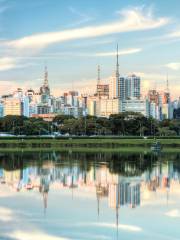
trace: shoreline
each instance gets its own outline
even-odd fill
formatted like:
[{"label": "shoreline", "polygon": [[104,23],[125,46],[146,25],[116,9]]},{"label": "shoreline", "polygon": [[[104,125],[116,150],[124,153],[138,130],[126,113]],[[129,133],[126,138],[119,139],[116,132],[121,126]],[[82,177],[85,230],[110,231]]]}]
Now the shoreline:
[{"label": "shoreline", "polygon": [[[130,148],[124,147],[118,149],[116,148],[80,148],[76,147],[72,148],[65,147],[67,148],[0,148],[0,152],[3,153],[13,153],[20,152],[24,153],[41,152],[47,152],[47,153],[52,151],[59,152],[78,153],[122,153],[126,154],[131,153],[142,153],[146,154],[148,153],[152,153],[156,154],[156,153],[157,152],[152,152],[150,149],[146,148],[128,147]],[[166,153],[180,153],[180,149],[178,148],[166,148],[161,151],[162,152],[157,153],[157,154]]]},{"label": "shoreline", "polygon": [[[87,138],[81,139],[83,138],[49,139],[36,138],[32,139],[7,139],[0,139],[0,151],[6,151],[12,149],[18,149],[22,150],[29,149],[33,149],[35,152],[37,149],[48,150],[64,150],[72,149],[74,150],[81,149],[91,151],[89,150],[108,151],[139,151],[137,150],[144,151],[150,151],[151,146],[155,139],[145,139],[133,138],[129,139],[125,138],[126,139],[120,138]],[[174,139],[168,138],[170,139],[156,139],[161,143],[162,147],[162,151],[167,151],[167,149],[171,150],[172,149],[179,152],[180,146],[180,139]]]}]

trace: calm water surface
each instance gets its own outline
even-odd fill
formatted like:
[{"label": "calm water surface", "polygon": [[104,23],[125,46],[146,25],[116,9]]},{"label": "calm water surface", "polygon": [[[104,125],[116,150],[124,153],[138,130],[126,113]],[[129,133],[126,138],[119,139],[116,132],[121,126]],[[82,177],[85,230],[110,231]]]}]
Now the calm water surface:
[{"label": "calm water surface", "polygon": [[180,240],[180,154],[176,153],[162,154],[158,156],[153,154],[121,153],[62,153],[53,151],[48,153],[43,152],[31,153],[0,153],[0,239],[15,240],[63,240],[72,239],[83,240],[98,239],[106,240],[111,239],[136,240]]}]

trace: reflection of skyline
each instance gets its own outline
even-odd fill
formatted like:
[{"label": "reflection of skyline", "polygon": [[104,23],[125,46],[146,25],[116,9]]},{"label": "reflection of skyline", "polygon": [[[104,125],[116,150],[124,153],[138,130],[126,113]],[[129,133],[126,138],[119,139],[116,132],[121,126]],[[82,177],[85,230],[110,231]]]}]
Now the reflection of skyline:
[{"label": "reflection of skyline", "polygon": [[173,161],[164,163],[159,162],[150,169],[144,172],[141,176],[129,177],[122,176],[121,173],[112,173],[109,168],[105,163],[91,165],[88,169],[79,165],[77,161],[73,162],[69,165],[57,164],[52,161],[45,161],[41,167],[35,165],[21,169],[10,170],[0,169],[0,175],[1,183],[8,185],[12,189],[16,191],[32,190],[38,190],[42,194],[43,200],[44,211],[46,211],[48,203],[48,193],[51,188],[58,190],[66,188],[73,192],[73,188],[79,188],[82,190],[88,190],[90,194],[95,194],[97,201],[97,211],[99,216],[100,210],[100,203],[102,198],[107,198],[109,207],[115,209],[117,219],[118,215],[118,209],[125,206],[127,207],[134,208],[141,205],[141,192],[144,191],[152,192],[164,190],[169,193],[170,185],[179,184],[180,176],[179,172],[174,169]]},{"label": "reflection of skyline", "polygon": [[[93,239],[101,239],[102,236],[109,239],[133,239],[135,237],[142,240],[148,236],[155,239],[160,239],[171,238],[178,239],[178,229],[180,218],[179,200],[180,194],[180,154],[162,154],[159,156],[155,156],[148,154],[83,154],[79,153],[63,154],[55,152],[55,154],[37,153],[33,155],[29,153],[17,154],[0,154],[0,193],[1,229],[0,234],[4,239],[8,236],[19,239],[19,235],[16,234],[23,225],[24,232],[20,239],[27,239],[29,234],[30,236],[33,228],[45,235],[32,235],[32,239],[45,239],[46,234],[51,237],[64,237],[70,239]],[[152,224],[155,220],[158,224]],[[164,234],[159,235],[160,232]]]}]

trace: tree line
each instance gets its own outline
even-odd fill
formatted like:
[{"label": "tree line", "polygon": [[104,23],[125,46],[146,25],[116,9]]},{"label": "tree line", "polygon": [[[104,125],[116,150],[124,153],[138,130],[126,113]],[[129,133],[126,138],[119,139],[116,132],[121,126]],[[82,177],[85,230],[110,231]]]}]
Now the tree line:
[{"label": "tree line", "polygon": [[57,133],[64,135],[74,135],[81,136],[88,135],[86,136],[97,135],[105,135],[128,136],[180,136],[180,120],[168,120],[158,121],[152,118],[148,118],[138,113],[125,112],[127,113],[114,114],[107,118],[103,117],[89,116],[77,118],[70,116],[62,115],[58,115],[50,122],[45,121],[41,118],[29,118],[22,116],[6,116],[0,119],[0,133],[7,133],[15,135],[47,135]]}]

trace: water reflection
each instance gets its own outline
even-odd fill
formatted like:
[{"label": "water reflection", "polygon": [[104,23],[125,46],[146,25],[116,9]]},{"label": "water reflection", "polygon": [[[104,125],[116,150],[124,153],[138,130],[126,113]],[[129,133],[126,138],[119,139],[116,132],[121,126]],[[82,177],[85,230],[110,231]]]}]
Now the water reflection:
[{"label": "water reflection", "polygon": [[[102,211],[105,211],[105,205],[114,212],[115,219],[114,223],[117,229],[116,237],[118,240],[118,230],[120,225],[119,216],[119,212],[120,208],[126,208],[133,209],[145,205],[149,195],[147,194],[160,193],[166,201],[166,204],[168,204],[170,193],[174,191],[180,191],[180,154],[162,154],[158,156],[150,154],[131,154],[109,153],[104,154],[100,153],[60,153],[56,152],[44,153],[22,153],[0,154],[0,186],[7,186],[6,191],[19,193],[24,192],[33,192],[37,195],[41,195],[41,201],[45,216],[48,207],[48,200],[49,196],[56,197],[54,192],[59,192],[66,190],[73,200],[75,190],[76,198],[80,199],[84,193],[89,197],[96,199],[96,206],[94,210],[99,218]],[[79,205],[79,212],[83,211]],[[115,238],[110,235],[109,240]],[[50,210],[54,207],[51,205]]]}]

